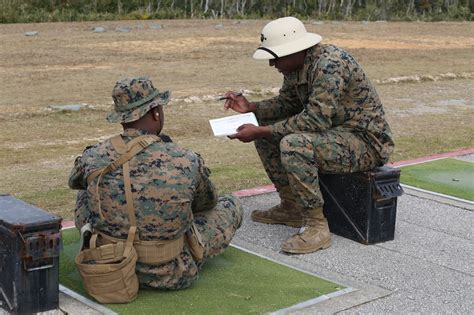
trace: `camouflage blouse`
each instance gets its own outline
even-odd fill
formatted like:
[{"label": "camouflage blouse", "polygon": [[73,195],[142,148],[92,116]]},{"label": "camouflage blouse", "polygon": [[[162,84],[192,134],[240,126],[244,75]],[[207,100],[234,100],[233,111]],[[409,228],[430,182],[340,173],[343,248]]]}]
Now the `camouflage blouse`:
[{"label": "camouflage blouse", "polygon": [[343,50],[332,45],[324,45],[320,44],[308,49],[303,68],[286,76],[278,96],[257,103],[256,115],[259,121],[278,121],[270,125],[273,134],[280,137],[293,133],[312,133],[332,129],[356,133],[377,151],[382,161],[386,162],[393,151],[394,145],[390,128],[386,120],[383,107],[375,88],[367,77],[362,68],[350,54]]},{"label": "camouflage blouse", "polygon": [[[209,178],[209,170],[200,156],[193,152],[182,148],[171,142],[157,141],[142,151],[130,160],[130,176],[139,236],[141,240],[166,240],[179,238],[190,229],[194,212],[211,210],[217,203],[217,195],[214,187]],[[100,184],[101,207],[105,220],[100,219],[95,191],[97,176],[88,189],[86,178],[94,171],[109,164],[118,158],[118,154],[113,147],[110,139],[86,149],[76,160],[69,179],[69,187],[83,191],[78,194],[76,210],[76,226],[80,227],[87,222],[91,222],[94,227],[111,236],[119,238],[126,238],[130,224],[126,204],[122,171],[122,167],[105,175]],[[150,283],[152,278],[155,287],[174,289],[188,286],[197,276],[197,267],[185,245],[182,255],[168,263],[155,266],[151,265],[137,264],[140,282]],[[135,129],[126,129],[122,135],[125,142],[146,133]]]}]

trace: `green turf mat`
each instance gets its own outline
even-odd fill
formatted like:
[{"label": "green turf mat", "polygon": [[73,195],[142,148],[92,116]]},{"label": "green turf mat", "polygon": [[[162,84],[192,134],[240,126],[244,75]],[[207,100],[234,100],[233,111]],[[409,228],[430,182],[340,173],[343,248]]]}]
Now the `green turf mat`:
[{"label": "green turf mat", "polygon": [[402,167],[401,176],[401,182],[408,185],[428,190],[469,200],[474,201],[474,163],[453,159],[442,159],[410,166]]},{"label": "green turf mat", "polygon": [[[121,314],[260,314],[280,309],[342,289],[339,285],[290,268],[246,252],[230,247],[225,253],[207,261],[200,274],[200,278],[188,289],[175,291],[141,290],[137,299],[133,303],[106,305],[111,309]],[[74,259],[79,247],[79,232],[75,229],[63,230],[63,241],[64,249],[60,258],[60,282],[65,286],[81,294],[86,295],[79,275],[75,268]]]}]

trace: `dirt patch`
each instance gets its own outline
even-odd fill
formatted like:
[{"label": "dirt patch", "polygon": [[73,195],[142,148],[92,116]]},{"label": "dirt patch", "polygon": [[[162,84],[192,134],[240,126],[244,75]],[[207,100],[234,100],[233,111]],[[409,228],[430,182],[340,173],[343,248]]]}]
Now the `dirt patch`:
[{"label": "dirt patch", "polygon": [[[264,61],[252,60],[252,53],[259,43],[260,31],[267,21],[162,20],[158,21],[126,21],[0,25],[0,83],[2,94],[0,103],[0,192],[9,193],[68,219],[72,218],[75,193],[67,188],[67,178],[75,157],[87,146],[119,132],[122,127],[105,122],[105,116],[112,104],[110,94],[115,81],[127,76],[149,76],[158,88],[172,90],[172,101],[166,110],[165,132],[182,145],[201,153],[212,172],[212,178],[221,193],[270,184],[253,145],[214,138],[207,120],[233,114],[223,109],[216,97],[229,89],[242,91],[251,101],[277,94],[282,77]],[[473,146],[474,62],[474,23],[368,23],[352,22],[313,24],[310,20],[306,25],[308,30],[322,34],[324,43],[333,43],[350,51],[364,68],[377,87],[395,136],[396,150],[391,161],[400,160]],[[48,105],[87,104],[94,108],[80,111],[51,111]],[[108,29],[106,33],[93,33],[95,25]],[[23,34],[28,31],[39,31],[39,36],[28,37]],[[115,27],[129,27],[130,32],[115,32]],[[164,26],[159,31],[151,27],[158,23]],[[216,29],[216,23],[224,26]]]},{"label": "dirt patch", "polygon": [[452,36],[451,38],[445,38],[441,39],[437,38],[427,39],[407,40],[399,41],[391,40],[393,41],[374,39],[370,40],[362,39],[357,40],[351,39],[328,39],[337,46],[346,47],[349,49],[379,49],[402,50],[421,50],[454,49],[474,49],[474,38],[461,40]]},{"label": "dirt patch", "polygon": [[[173,96],[179,98],[220,93],[229,89],[266,89],[281,86],[281,76],[268,67],[268,62],[252,60],[251,55],[259,43],[259,33],[266,21],[255,20],[241,21],[219,21],[224,27],[215,29],[216,21],[204,20],[132,21],[0,25],[0,84],[5,92],[0,101],[0,106],[13,106],[17,105],[40,106],[80,102],[94,105],[109,104],[111,85],[114,81],[128,75],[143,75],[153,78],[159,86],[173,91]],[[474,72],[472,57],[474,50],[474,28],[472,23],[343,23],[337,24],[327,23],[315,25],[308,21],[306,25],[309,30],[322,34],[324,43],[333,43],[351,51],[368,72],[372,80],[381,81],[402,76],[426,76],[448,73]],[[35,37],[24,37],[24,31],[37,30],[40,34]],[[102,26],[107,29],[107,33],[95,33],[91,30],[96,26]],[[125,33],[113,31],[117,27],[129,27],[131,32]],[[164,27],[158,31],[151,28],[157,22]]]}]

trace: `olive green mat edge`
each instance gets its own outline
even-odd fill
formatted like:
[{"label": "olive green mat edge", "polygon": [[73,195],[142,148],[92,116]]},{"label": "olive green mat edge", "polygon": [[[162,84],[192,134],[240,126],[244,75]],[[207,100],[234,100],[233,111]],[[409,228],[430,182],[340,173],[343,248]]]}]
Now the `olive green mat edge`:
[{"label": "olive green mat edge", "polygon": [[[452,185],[448,182],[437,181],[429,178],[427,175],[431,172],[436,175],[444,171],[448,173],[450,168],[454,174],[463,169],[472,169],[474,167],[474,163],[464,161],[452,158],[442,158],[433,160],[426,161],[412,165],[399,166],[401,171],[400,182],[403,187],[416,191],[472,205],[474,205],[474,200],[473,195],[468,193],[464,187],[456,187],[456,185]],[[419,177],[412,177],[417,173],[419,173]]]},{"label": "olive green mat edge", "polygon": [[[344,287],[338,282],[291,265],[281,262],[245,248],[238,245],[230,244],[230,246],[253,255],[304,273],[341,285],[342,289],[310,299],[270,313],[271,314],[285,314],[289,312],[299,311],[305,308],[313,306],[324,301],[338,297],[356,291],[356,289],[348,286]],[[98,303],[75,291],[59,283],[59,291],[99,312],[103,313],[105,315],[114,315],[119,314],[103,305]],[[63,230],[71,229],[75,227],[63,228]]]},{"label": "olive green mat edge", "polygon": [[[263,255],[232,243],[230,246],[237,250],[250,254],[268,261],[293,270],[330,282],[338,286],[340,289],[307,299],[308,300],[302,300],[292,305],[287,306],[279,310],[272,311],[278,313],[285,310],[289,310],[293,311],[312,306],[316,304],[354,291],[354,289],[345,285],[343,285],[337,281],[331,280],[317,275],[316,273],[304,270],[299,268]],[[94,309],[106,314],[117,314],[115,311],[107,307],[107,305],[102,305],[97,303],[88,297],[61,284],[60,287],[60,291],[65,294]],[[75,229],[74,227],[64,228],[63,230]]]}]

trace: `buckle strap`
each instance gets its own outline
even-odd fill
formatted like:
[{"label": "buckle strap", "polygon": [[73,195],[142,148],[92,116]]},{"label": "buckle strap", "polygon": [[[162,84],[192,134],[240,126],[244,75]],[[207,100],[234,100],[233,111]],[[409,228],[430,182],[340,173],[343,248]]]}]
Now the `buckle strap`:
[{"label": "buckle strap", "polygon": [[[151,241],[135,240],[133,244],[138,256],[138,260],[140,263],[151,264],[159,264],[167,262],[175,258],[180,254],[184,246],[185,236],[184,234],[180,237],[173,240],[155,240]],[[125,241],[124,239],[116,238],[108,235],[99,231],[98,233],[101,237],[102,241],[107,244],[114,244]]]},{"label": "buckle strap", "polygon": [[[117,152],[123,152],[123,148],[126,147],[127,151],[120,156],[119,158],[103,168],[95,171],[86,178],[89,185],[97,175],[99,177],[96,184],[96,193],[98,205],[98,210],[100,218],[104,220],[105,218],[102,212],[99,190],[100,183],[105,175],[107,173],[117,169],[120,165],[124,165],[126,163],[132,158],[144,149],[159,139],[159,137],[154,135],[143,135],[134,139],[133,139],[126,144],[125,143],[120,135],[112,138],[112,145],[116,148]],[[130,202],[127,200],[127,207],[129,214],[131,225],[136,225],[136,220],[130,216],[131,212],[129,207],[133,205],[131,198]],[[126,177],[129,176],[129,170],[127,166],[127,171],[124,170],[123,177],[124,175],[124,183]],[[125,189],[127,192],[127,187],[132,185],[125,183]],[[129,194],[125,193],[127,199],[127,195],[131,197],[131,193]]]}]

